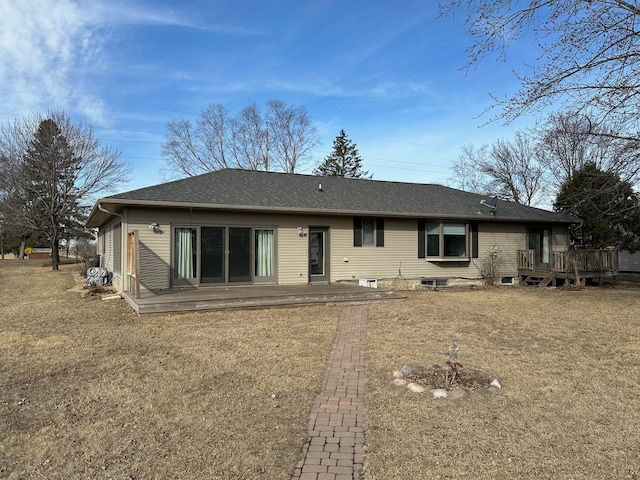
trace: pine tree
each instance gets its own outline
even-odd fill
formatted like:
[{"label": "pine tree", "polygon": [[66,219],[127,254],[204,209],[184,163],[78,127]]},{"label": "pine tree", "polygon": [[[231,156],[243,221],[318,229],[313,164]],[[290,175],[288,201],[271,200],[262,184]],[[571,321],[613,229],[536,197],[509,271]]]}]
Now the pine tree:
[{"label": "pine tree", "polygon": [[569,228],[574,245],[586,248],[599,249],[613,247],[633,253],[640,250],[640,198],[635,192],[631,183],[621,179],[616,173],[599,169],[594,163],[588,163],[563,184],[555,203],[556,211],[571,214],[579,217],[583,223]]},{"label": "pine tree", "polygon": [[360,156],[355,144],[348,138],[344,130],[341,130],[339,134],[333,142],[333,150],[314,171],[314,175],[323,176],[332,176],[350,178],[362,178],[369,179],[372,177],[369,172],[362,169],[362,159]]},{"label": "pine tree", "polygon": [[80,204],[80,196],[75,186],[81,166],[81,161],[75,154],[55,121],[47,119],[41,122],[23,157],[22,170],[24,182],[23,186],[24,216],[27,220],[31,229],[45,234],[49,241],[52,252],[53,269],[58,269],[60,240],[69,232],[82,228],[85,216],[84,208]]}]

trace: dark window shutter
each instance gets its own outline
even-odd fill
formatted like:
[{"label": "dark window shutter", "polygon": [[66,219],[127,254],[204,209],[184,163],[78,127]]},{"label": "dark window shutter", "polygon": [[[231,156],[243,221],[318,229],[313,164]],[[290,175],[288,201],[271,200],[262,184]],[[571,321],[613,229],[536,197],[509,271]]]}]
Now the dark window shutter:
[{"label": "dark window shutter", "polygon": [[354,247],[361,247],[362,245],[362,218],[360,217],[354,217],[353,221],[354,229],[354,239],[353,243]]},{"label": "dark window shutter", "polygon": [[471,222],[470,225],[471,244],[471,248],[472,258],[479,258],[478,230],[478,222]]},{"label": "dark window shutter", "polygon": [[425,237],[426,225],[426,221],[418,221],[418,258],[425,258],[426,239]]},{"label": "dark window shutter", "polygon": [[376,246],[379,247],[384,247],[384,218],[377,218],[376,221]]}]

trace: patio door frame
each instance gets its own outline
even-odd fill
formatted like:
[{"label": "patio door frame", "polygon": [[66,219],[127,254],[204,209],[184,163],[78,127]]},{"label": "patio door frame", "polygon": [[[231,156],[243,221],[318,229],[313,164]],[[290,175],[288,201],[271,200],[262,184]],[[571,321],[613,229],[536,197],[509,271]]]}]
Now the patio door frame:
[{"label": "patio door frame", "polygon": [[[308,281],[310,284],[317,283],[330,283],[330,239],[328,226],[310,226],[308,238]],[[319,239],[320,245],[316,244],[317,239]],[[322,268],[318,272],[318,267]]]},{"label": "patio door frame", "polygon": [[[276,258],[277,247],[275,243],[277,228],[272,226],[236,225],[212,225],[208,224],[196,225],[189,225],[173,224],[171,228],[171,287],[200,286],[213,286],[248,285],[256,283],[277,283]],[[195,230],[196,242],[193,278],[176,278],[176,232],[178,228]],[[256,231],[272,230],[272,242],[271,276],[258,276],[256,261],[258,254],[256,250]],[[203,241],[202,237],[203,229],[211,229],[212,233],[217,229],[222,229],[222,250],[220,259],[220,252],[210,251],[207,256],[203,255]],[[212,260],[218,258],[222,263],[222,270],[213,268],[220,275],[207,277],[210,281],[203,281],[203,261],[207,258]],[[238,267],[246,267],[248,273],[242,272],[235,272],[238,279],[233,279],[232,270],[234,263]],[[238,241],[245,237],[246,248],[237,255],[238,249],[243,246],[233,241],[234,236]],[[248,239],[245,234],[241,230],[248,230]]]},{"label": "patio door frame", "polygon": [[545,226],[533,226],[527,228],[527,249],[535,251],[535,269],[542,271],[551,271],[552,243],[552,231],[551,227]]}]

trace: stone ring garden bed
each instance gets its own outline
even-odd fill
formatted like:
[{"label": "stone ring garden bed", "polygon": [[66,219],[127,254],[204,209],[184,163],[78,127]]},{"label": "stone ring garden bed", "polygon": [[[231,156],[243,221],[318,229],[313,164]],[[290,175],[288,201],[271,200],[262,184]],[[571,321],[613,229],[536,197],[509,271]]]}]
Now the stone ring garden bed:
[{"label": "stone ring garden bed", "polygon": [[452,381],[450,367],[436,364],[429,364],[424,366],[416,365],[405,365],[399,370],[393,371],[393,385],[405,387],[413,392],[420,393],[430,391],[434,398],[464,398],[474,393],[495,394],[501,390],[501,384],[498,378],[494,375],[476,369],[461,367],[457,368],[456,373]]}]

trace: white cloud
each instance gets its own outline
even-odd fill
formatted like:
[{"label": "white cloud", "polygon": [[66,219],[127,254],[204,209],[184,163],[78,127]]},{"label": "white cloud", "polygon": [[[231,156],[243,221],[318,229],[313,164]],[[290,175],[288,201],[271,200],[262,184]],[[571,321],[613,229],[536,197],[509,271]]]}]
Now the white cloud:
[{"label": "white cloud", "polygon": [[30,0],[26,1],[0,0],[0,109],[5,117],[13,117],[56,110],[83,115],[91,122],[104,125],[104,103],[100,97],[99,88],[90,78],[107,70],[109,63],[108,44],[114,31],[125,25],[157,25],[190,28],[202,28],[227,34],[254,33],[222,25],[201,27],[179,12],[169,9],[137,4],[134,8],[125,2],[94,0]]},{"label": "white cloud", "polygon": [[99,103],[91,94],[78,87],[75,79],[81,75],[82,70],[93,63],[92,55],[100,51],[100,45],[87,22],[85,13],[79,5],[69,0],[50,1],[46,0],[32,0],[28,2],[16,2],[9,0],[0,0],[0,15],[2,26],[0,31],[0,105],[4,113],[15,116],[50,110],[76,109],[92,120],[99,120],[101,110],[95,106]]}]

